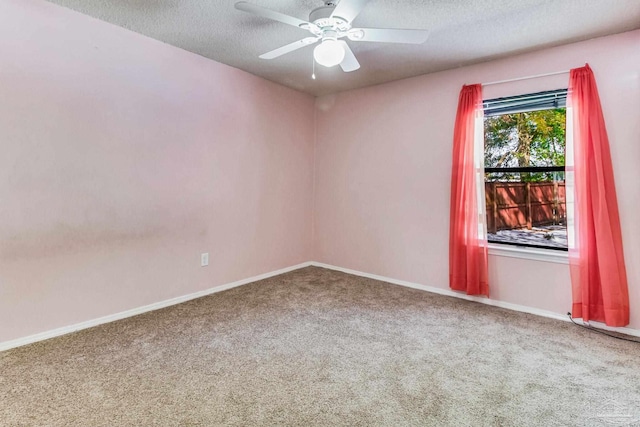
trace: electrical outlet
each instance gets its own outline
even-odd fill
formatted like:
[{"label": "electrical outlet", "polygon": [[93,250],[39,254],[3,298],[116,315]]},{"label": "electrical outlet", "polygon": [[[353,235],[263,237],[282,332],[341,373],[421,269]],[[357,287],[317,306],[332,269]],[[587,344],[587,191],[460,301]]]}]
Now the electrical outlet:
[{"label": "electrical outlet", "polygon": [[209,253],[202,253],[201,256],[201,265],[202,267],[210,265],[209,264]]}]

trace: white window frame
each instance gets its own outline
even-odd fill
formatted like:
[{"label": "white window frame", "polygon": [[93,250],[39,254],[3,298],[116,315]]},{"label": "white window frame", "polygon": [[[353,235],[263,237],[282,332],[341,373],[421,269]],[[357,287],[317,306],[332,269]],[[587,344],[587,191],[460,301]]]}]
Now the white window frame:
[{"label": "white window frame", "polygon": [[494,256],[516,258],[563,264],[568,264],[569,262],[568,252],[549,249],[527,247],[495,243],[488,243],[488,254]]},{"label": "white window frame", "polygon": [[[569,255],[568,251],[514,245],[510,244],[501,244],[497,242],[488,242],[488,254],[492,256],[515,258],[545,262],[564,264],[569,264]],[[485,140],[484,129],[484,116],[476,118],[475,131],[476,142],[474,153],[476,157],[476,171],[479,165],[484,172],[484,144]],[[479,232],[480,238],[486,238],[487,227],[486,226],[486,213],[484,191],[484,173],[482,173],[482,179],[477,179],[478,190],[481,195],[478,200],[478,204],[483,206],[479,210],[482,216],[479,227]],[[573,206],[574,198],[572,192],[570,196],[568,190],[573,187],[567,186],[566,198],[567,210],[567,235],[569,248],[573,246],[574,235],[573,224]],[[566,141],[567,151],[571,151],[573,146],[572,141],[572,124],[570,107],[566,106],[566,133],[565,137]],[[567,180],[567,165],[565,165],[565,183]],[[568,153],[566,156],[572,155],[572,153]],[[573,179],[572,175],[569,179]]]}]

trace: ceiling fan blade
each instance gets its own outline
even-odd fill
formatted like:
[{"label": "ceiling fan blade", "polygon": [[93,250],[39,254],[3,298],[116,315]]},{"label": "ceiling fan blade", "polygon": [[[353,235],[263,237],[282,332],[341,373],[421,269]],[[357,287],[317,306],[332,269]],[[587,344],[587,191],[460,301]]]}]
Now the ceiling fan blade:
[{"label": "ceiling fan blade", "polygon": [[335,8],[331,15],[331,18],[338,17],[343,19],[350,23],[358,15],[368,2],[370,0],[341,0]]},{"label": "ceiling fan blade", "polygon": [[429,36],[429,32],[425,30],[403,29],[387,29],[365,28],[355,28],[348,31],[348,39],[355,41],[381,42],[394,43],[423,44]]},{"label": "ceiling fan blade", "polygon": [[261,55],[260,56],[261,59],[273,59],[306,46],[316,43],[320,39],[316,37],[307,37],[307,38],[294,42],[271,51]]},{"label": "ceiling fan blade", "polygon": [[360,65],[355,56],[353,52],[345,41],[339,39],[339,43],[343,46],[345,52],[345,56],[343,60],[340,65],[344,72],[351,72],[356,70],[360,68]]},{"label": "ceiling fan blade", "polygon": [[306,21],[301,20],[297,18],[256,5],[243,1],[235,3],[235,8],[242,11],[250,13],[287,24],[305,29],[307,29],[315,25]]}]

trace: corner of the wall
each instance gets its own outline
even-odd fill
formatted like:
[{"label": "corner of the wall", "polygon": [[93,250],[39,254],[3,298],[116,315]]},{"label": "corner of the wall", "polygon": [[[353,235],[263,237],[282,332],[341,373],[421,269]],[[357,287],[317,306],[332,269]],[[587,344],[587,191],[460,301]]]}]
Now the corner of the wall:
[{"label": "corner of the wall", "polygon": [[317,157],[318,127],[318,120],[317,113],[318,109],[317,104],[318,100],[317,96],[314,101],[313,116],[313,135],[312,168],[312,187],[311,221],[311,238],[310,251],[311,259],[317,259],[316,231],[316,198],[317,176]]}]

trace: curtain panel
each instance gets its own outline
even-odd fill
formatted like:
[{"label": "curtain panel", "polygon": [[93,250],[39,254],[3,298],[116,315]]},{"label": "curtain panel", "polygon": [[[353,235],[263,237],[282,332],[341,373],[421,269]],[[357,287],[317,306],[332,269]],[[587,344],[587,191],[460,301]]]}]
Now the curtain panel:
[{"label": "curtain panel", "polygon": [[451,184],[449,252],[449,277],[451,289],[465,292],[469,295],[482,295],[489,296],[488,271],[488,258],[484,193],[484,170],[483,161],[484,157],[482,88],[480,84],[464,85],[460,93],[454,130]]},{"label": "curtain panel", "polygon": [[629,322],[629,298],[616,191],[608,138],[598,92],[593,72],[588,65],[571,70],[569,84],[566,163],[567,177],[567,201],[569,241],[569,257],[573,296],[572,317],[603,322],[610,326],[626,326]]}]

